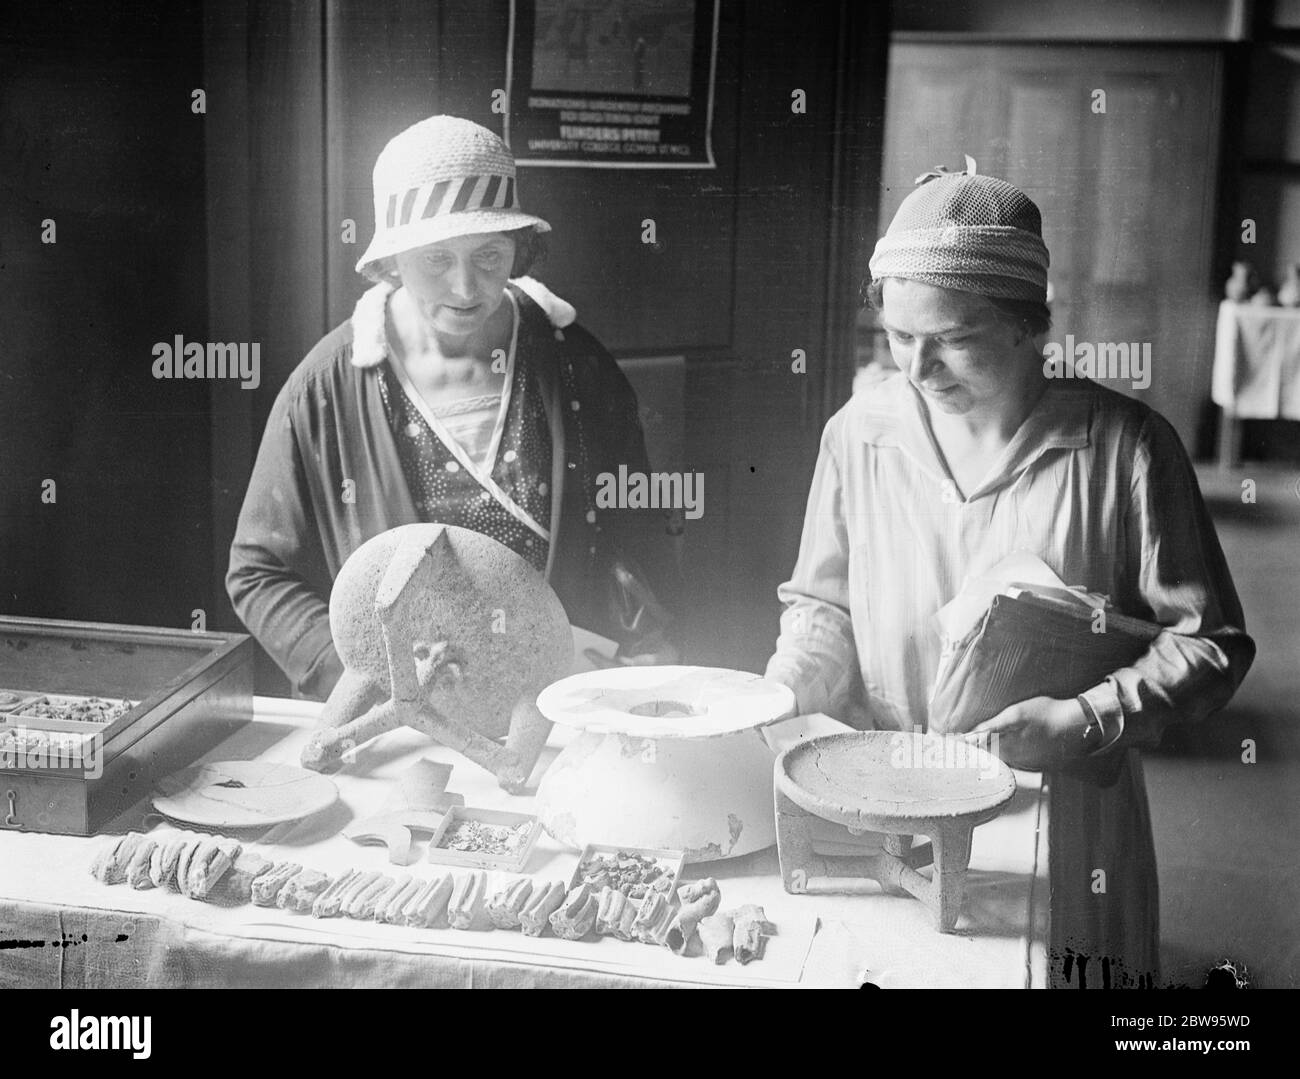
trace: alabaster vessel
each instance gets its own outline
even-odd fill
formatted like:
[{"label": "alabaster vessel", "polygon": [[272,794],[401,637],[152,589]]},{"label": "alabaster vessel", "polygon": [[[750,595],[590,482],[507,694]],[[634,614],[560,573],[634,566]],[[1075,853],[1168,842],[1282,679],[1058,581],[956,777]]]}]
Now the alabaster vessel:
[{"label": "alabaster vessel", "polygon": [[548,687],[538,698],[538,707],[548,719],[579,731],[545,772],[538,789],[537,810],[544,827],[556,840],[575,848],[598,842],[685,852],[686,861],[700,862],[739,856],[772,846],[776,841],[772,778],[773,755],[757,728],[794,714],[794,696],[788,688],[747,672],[695,667],[627,667],[578,674]]}]

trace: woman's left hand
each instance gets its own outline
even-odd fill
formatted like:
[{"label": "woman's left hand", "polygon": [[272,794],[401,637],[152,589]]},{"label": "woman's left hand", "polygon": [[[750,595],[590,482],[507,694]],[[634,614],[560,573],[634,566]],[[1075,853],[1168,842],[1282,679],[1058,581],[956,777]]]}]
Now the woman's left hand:
[{"label": "woman's left hand", "polygon": [[1050,770],[1085,755],[1084,733],[1089,722],[1082,705],[1076,699],[1062,700],[1041,696],[1011,705],[995,716],[981,723],[961,737],[970,741],[991,742],[987,747],[1012,767],[1037,771]]}]

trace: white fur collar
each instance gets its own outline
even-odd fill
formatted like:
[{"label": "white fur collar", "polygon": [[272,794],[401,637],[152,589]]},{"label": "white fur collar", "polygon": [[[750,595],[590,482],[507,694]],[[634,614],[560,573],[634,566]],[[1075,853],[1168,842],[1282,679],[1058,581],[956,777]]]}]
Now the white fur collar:
[{"label": "white fur collar", "polygon": [[[368,289],[357,302],[351,320],[353,336],[352,365],[362,368],[376,366],[389,355],[384,326],[388,298],[395,289],[392,284],[381,282]],[[577,319],[574,307],[554,294],[541,282],[526,276],[511,281],[543,310],[554,327],[559,330],[573,323]]]},{"label": "white fur collar", "polygon": [[394,288],[391,284],[380,282],[364,292],[355,306],[351,319],[353,341],[351,362],[355,366],[365,368],[378,365],[386,358],[388,351],[385,330],[385,321],[387,301]]}]

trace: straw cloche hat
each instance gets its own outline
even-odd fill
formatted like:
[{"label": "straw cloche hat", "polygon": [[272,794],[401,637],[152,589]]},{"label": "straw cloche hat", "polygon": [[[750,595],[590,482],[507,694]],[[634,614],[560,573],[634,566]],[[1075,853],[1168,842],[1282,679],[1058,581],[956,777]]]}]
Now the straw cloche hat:
[{"label": "straw cloche hat", "polygon": [[523,212],[519,205],[514,157],[501,139],[486,128],[465,119],[442,115],[420,121],[391,139],[378,156],[373,173],[376,234],[355,268],[363,274],[384,258],[453,237],[477,233],[505,232],[530,226],[540,233],[550,231],[550,225],[543,219]]}]

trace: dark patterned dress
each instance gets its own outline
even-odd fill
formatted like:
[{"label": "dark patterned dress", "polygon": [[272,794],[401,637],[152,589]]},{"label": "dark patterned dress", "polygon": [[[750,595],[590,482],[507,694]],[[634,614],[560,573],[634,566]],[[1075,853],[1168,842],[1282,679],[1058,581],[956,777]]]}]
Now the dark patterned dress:
[{"label": "dark patterned dress", "polygon": [[552,447],[551,434],[538,381],[517,344],[518,314],[516,310],[502,403],[487,460],[481,467],[452,435],[438,413],[423,400],[401,370],[390,349],[389,361],[383,368],[380,388],[406,479],[422,521],[459,526],[487,535],[513,550],[541,572],[546,570],[550,543]]}]

